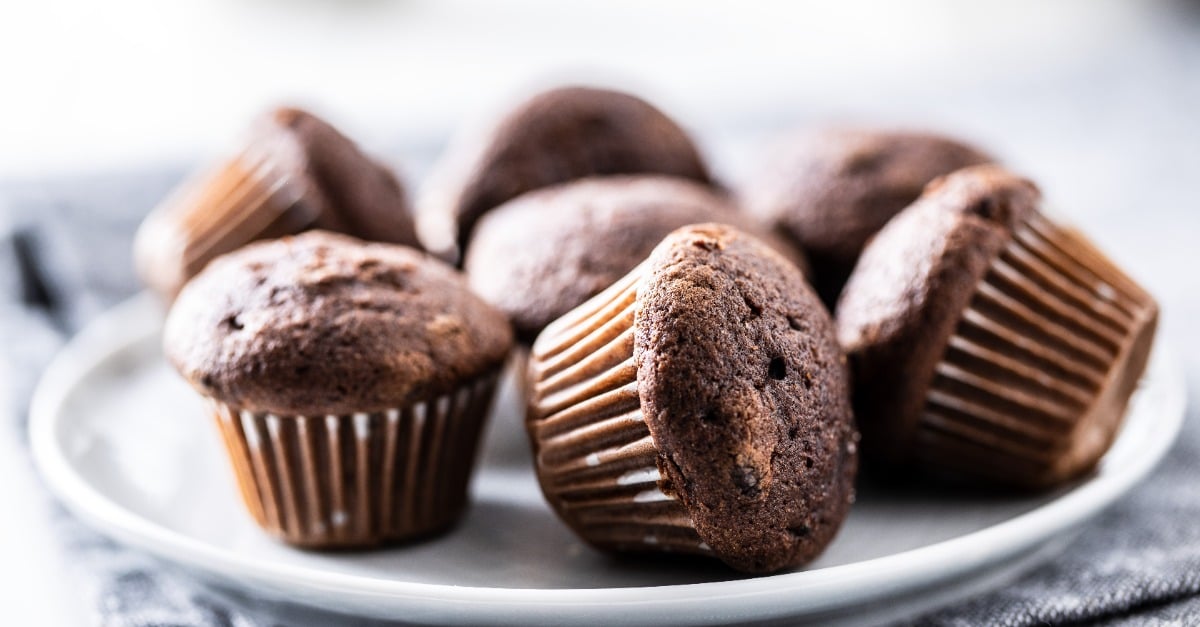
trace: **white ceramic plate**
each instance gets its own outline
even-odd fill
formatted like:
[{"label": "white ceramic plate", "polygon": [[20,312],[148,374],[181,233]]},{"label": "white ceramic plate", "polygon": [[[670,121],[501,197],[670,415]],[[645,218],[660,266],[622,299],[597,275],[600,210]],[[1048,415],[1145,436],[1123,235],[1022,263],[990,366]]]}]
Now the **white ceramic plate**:
[{"label": "white ceramic plate", "polygon": [[256,597],[297,603],[360,616],[432,623],[545,624],[627,623],[662,624],[776,620],[834,622],[903,615],[985,588],[1050,555],[1073,536],[1073,530],[1146,476],[1174,439],[1183,418],[1183,380],[1159,350],[1133,402],[1120,437],[1093,476],[1057,492],[1030,497],[904,487],[859,486],[859,498],[840,535],[820,559],[803,570],[764,577],[740,577],[718,565],[700,561],[619,559],[597,553],[581,544],[550,513],[535,485],[511,384],[505,387],[490,425],[481,467],[473,486],[474,503],[463,523],[444,537],[412,546],[363,553],[309,553],[282,546],[261,534],[240,505],[215,432],[198,399],[161,359],[159,344],[160,310],[143,296],[117,308],[74,339],[47,371],[34,399],[30,428],[36,460],[49,485],[75,514],[119,540],[190,568],[207,579]]}]

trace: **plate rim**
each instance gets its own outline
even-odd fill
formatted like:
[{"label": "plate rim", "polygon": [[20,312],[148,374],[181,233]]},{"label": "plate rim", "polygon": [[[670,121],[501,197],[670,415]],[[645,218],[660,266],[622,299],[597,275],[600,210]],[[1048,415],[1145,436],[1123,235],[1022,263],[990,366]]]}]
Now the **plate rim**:
[{"label": "plate rim", "polygon": [[[565,619],[569,610],[669,608],[676,620],[685,614],[711,617],[715,611],[737,607],[743,616],[746,601],[762,602],[757,617],[768,617],[792,610],[827,612],[892,596],[965,575],[1032,550],[1104,509],[1142,481],[1166,454],[1178,437],[1185,416],[1186,392],[1181,368],[1166,348],[1161,330],[1155,342],[1150,366],[1166,399],[1141,452],[1121,472],[1097,476],[1044,504],[999,523],[948,540],[868,560],[810,570],[729,581],[613,588],[515,588],[451,585],[376,578],[252,560],[154,523],[110,500],[75,473],[59,443],[58,432],[63,423],[61,407],[80,379],[115,353],[159,332],[161,306],[145,291],[103,313],[63,346],[40,377],[29,410],[29,435],[35,465],[52,492],[72,512],[106,535],[160,557],[229,580],[254,583],[267,592],[284,584],[292,590],[287,599],[304,604],[303,592],[339,596],[361,609],[383,603],[453,603],[456,612],[494,618],[488,611],[529,611],[529,615]],[[1114,447],[1130,432],[1123,426]],[[861,592],[848,596],[847,586]]]}]

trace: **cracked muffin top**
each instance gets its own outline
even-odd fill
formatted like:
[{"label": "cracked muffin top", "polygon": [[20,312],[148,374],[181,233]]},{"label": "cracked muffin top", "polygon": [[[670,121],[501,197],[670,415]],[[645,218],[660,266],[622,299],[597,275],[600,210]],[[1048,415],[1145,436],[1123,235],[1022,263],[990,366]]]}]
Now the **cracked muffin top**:
[{"label": "cracked muffin top", "polygon": [[164,348],[170,362],[204,395],[240,409],[289,415],[322,415],[385,410],[433,398],[500,367],[513,341],[506,317],[469,291],[462,276],[449,266],[415,250],[400,246],[364,242],[345,236],[315,230],[302,235],[253,244],[215,260],[184,288],[168,315],[164,332]]},{"label": "cracked muffin top", "polygon": [[698,533],[724,561],[743,571],[766,572],[812,560],[829,543],[844,518],[853,499],[853,481],[857,467],[856,434],[850,409],[846,360],[836,340],[833,322],[797,268],[765,244],[728,226],[709,224],[680,228],[665,239],[648,259],[648,274],[639,286],[634,341],[634,355],[642,411],[658,449],[663,492],[676,495],[686,506]]},{"label": "cracked muffin top", "polygon": [[760,237],[804,271],[808,268],[802,252],[752,218],[737,211],[730,201],[710,187],[684,179],[657,175],[627,175],[587,178],[530,192],[490,212],[480,220],[463,265],[472,289],[508,315],[521,342],[531,343],[545,326],[609,286],[639,264],[667,234],[685,225],[708,222],[730,223]]},{"label": "cracked muffin top", "polygon": [[428,246],[437,251],[457,245],[459,255],[465,251],[476,222],[488,211],[522,194],[543,187],[589,176],[643,173],[655,173],[711,183],[709,171],[691,138],[677,123],[653,105],[631,94],[605,89],[571,86],[542,91],[508,111],[484,130],[460,136],[437,169],[420,202],[426,224],[422,234]]}]

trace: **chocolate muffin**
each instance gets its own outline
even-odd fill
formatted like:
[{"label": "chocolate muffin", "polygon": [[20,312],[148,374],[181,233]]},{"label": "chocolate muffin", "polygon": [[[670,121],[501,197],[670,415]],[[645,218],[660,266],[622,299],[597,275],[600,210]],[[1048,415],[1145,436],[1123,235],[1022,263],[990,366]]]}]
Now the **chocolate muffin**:
[{"label": "chocolate muffin", "polygon": [[814,285],[824,301],[832,308],[865,243],[893,216],[917,198],[926,184],[935,178],[967,166],[990,162],[994,159],[974,147],[946,137],[924,133],[847,128],[831,128],[797,134],[780,143],[761,168],[752,175],[740,191],[744,209],[775,225],[789,235],[809,254],[815,276]]},{"label": "chocolate muffin", "polygon": [[295,108],[277,108],[257,121],[239,150],[214,168],[186,181],[146,217],[135,240],[135,265],[143,281],[170,302],[185,283],[215,257],[234,250],[254,240],[273,238],[315,228],[345,233],[369,240],[419,246],[413,218],[403,188],[391,171],[363,154],[354,143],[318,117]]},{"label": "chocolate muffin", "polygon": [[842,295],[838,310],[838,336],[851,361],[855,384],[855,408],[868,458],[895,469],[921,469],[945,476],[1023,488],[1050,486],[1088,473],[1111,444],[1148,357],[1157,322],[1157,307],[1153,299],[1075,230],[1062,227],[1040,213],[1041,196],[1035,185],[994,165],[965,168],[931,184],[920,199],[885,226],[865,250]]},{"label": "chocolate muffin", "polygon": [[422,536],[449,527],[463,511],[478,438],[492,398],[495,381],[512,344],[511,331],[503,315],[470,293],[455,270],[414,250],[388,244],[366,244],[349,237],[319,231],[251,245],[217,259],[185,286],[168,314],[163,344],[170,362],[210,402],[246,504],[256,521],[274,536],[296,545],[319,548],[364,546]]},{"label": "chocolate muffin", "polygon": [[844,357],[837,344],[831,319],[796,267],[760,241],[725,225],[688,225],[670,234],[637,270],[546,328],[532,347],[527,422],[543,492],[559,516],[586,541],[603,550],[643,552],[666,551],[714,556],[742,572],[769,572],[805,563],[819,554],[835,535],[852,501],[857,460]]},{"label": "chocolate muffin", "polygon": [[691,179],[705,184],[710,181],[708,170],[688,135],[661,111],[635,96],[611,90],[582,87],[564,87],[537,94],[504,115],[485,132],[462,135],[438,167],[420,205],[422,235],[430,249],[445,257],[460,257],[477,220],[488,211],[530,190],[593,175],[655,173]]},{"label": "chocolate muffin", "polygon": [[726,222],[758,235],[803,269],[808,268],[801,252],[782,238],[771,235],[751,217],[738,213],[725,197],[706,186],[684,179],[655,175],[629,175],[583,179],[527,193],[491,211],[478,222],[464,265],[472,289],[508,315],[520,340],[529,344],[545,326],[603,290],[641,263],[665,236],[681,226],[703,222]]}]

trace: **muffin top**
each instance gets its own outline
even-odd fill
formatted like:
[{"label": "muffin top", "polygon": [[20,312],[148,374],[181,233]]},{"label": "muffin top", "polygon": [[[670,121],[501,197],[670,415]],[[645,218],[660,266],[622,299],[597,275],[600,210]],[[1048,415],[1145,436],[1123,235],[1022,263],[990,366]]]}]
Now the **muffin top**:
[{"label": "muffin top", "polygon": [[923,133],[847,128],[832,128],[798,134],[780,143],[764,165],[743,187],[742,197],[746,210],[779,225],[811,255],[821,295],[829,304],[834,301],[865,243],[893,216],[916,199],[930,180],[963,167],[989,162],[993,159],[975,148],[946,137]]},{"label": "muffin top", "polygon": [[511,331],[504,316],[469,291],[461,274],[415,250],[386,244],[366,244],[346,236],[316,231],[297,236],[253,244],[217,259],[185,287],[169,313],[164,332],[164,348],[170,362],[203,394],[241,410],[307,416],[379,411],[431,399],[501,367],[511,345]]},{"label": "muffin top", "polygon": [[658,173],[709,182],[709,173],[690,137],[673,121],[646,101],[622,92],[584,87],[563,87],[537,94],[504,115],[485,132],[462,136],[443,161],[421,204],[422,219],[431,225],[422,229],[433,250],[457,246],[461,255],[477,220],[487,211],[530,190],[591,175],[634,173]]},{"label": "muffin top", "polygon": [[866,248],[840,299],[837,319],[838,339],[850,357],[855,376],[863,391],[855,397],[860,420],[882,413],[899,419],[879,426],[889,430],[878,441],[888,441],[909,429],[904,419],[916,419],[925,402],[925,391],[949,339],[985,273],[1013,236],[1013,230],[1037,210],[1041,192],[1030,182],[992,164],[964,169],[930,183],[922,197],[885,226]]},{"label": "muffin top", "polygon": [[837,344],[831,319],[796,267],[761,242],[730,227],[710,224],[685,227],[672,233],[653,251],[639,289],[635,323],[634,354],[641,407],[658,450],[663,491],[677,496],[686,507],[700,536],[722,560],[741,570],[764,572],[805,562],[820,552],[835,534],[851,503],[857,460],[845,358]]},{"label": "muffin top", "polygon": [[403,188],[392,172],[363,153],[356,144],[320,118],[300,109],[284,107],[276,109],[260,119],[251,132],[250,149],[270,154],[275,165],[303,181],[306,189],[303,201],[315,204],[316,217],[312,227],[345,233],[365,239],[420,247],[412,214]]},{"label": "muffin top", "polygon": [[212,170],[184,183],[149,214],[139,229],[134,245],[135,264],[142,280],[170,302],[186,282],[214,258],[255,240],[274,238],[316,228],[341,232],[372,240],[419,246],[412,214],[403,187],[391,171],[368,158],[352,142],[318,117],[295,108],[279,108],[256,120],[240,151]]},{"label": "muffin top", "polygon": [[[583,179],[530,192],[491,211],[478,222],[464,265],[472,289],[510,316],[519,339],[530,344],[542,328],[618,280],[645,259],[663,237],[679,227],[700,222],[730,223],[759,234],[766,230],[753,219],[735,211],[726,198],[706,186],[684,179],[655,175],[631,175]],[[807,268],[802,253],[781,238],[765,235],[768,241],[795,263]]]}]

